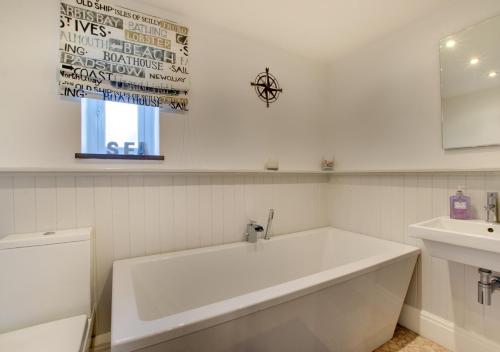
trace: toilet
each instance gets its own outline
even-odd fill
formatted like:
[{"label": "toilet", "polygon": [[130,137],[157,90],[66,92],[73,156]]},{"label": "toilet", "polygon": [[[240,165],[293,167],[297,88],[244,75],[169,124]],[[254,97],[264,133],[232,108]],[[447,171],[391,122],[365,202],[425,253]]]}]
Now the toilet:
[{"label": "toilet", "polygon": [[0,239],[0,351],[19,352],[79,352],[88,351],[92,324],[91,313],[91,263],[90,258],[91,228],[85,228],[51,232],[9,235]]}]

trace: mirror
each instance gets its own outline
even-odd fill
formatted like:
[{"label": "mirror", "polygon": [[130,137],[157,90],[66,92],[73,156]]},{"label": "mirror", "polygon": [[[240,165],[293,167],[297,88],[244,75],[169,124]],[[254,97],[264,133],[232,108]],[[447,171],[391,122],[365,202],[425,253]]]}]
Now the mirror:
[{"label": "mirror", "polygon": [[441,83],[442,125],[443,149],[449,149],[495,145],[500,145],[500,16],[481,23],[463,31],[447,37],[440,41]]}]

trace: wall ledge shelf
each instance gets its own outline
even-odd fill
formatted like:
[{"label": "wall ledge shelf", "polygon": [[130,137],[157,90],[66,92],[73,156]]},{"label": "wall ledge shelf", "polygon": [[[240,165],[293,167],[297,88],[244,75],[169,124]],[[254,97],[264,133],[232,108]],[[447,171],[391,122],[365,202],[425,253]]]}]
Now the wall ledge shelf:
[{"label": "wall ledge shelf", "polygon": [[301,169],[284,169],[276,171],[260,169],[214,169],[192,168],[173,168],[138,166],[112,166],[82,165],[67,166],[13,167],[0,167],[0,174],[14,174],[39,173],[48,174],[52,173],[81,174],[120,174],[135,174],[139,173],[150,174],[246,174],[269,175],[329,175],[333,176],[350,175],[418,174],[435,173],[452,174],[457,173],[466,174],[489,173],[496,173],[500,174],[500,168],[454,169],[409,169],[365,170],[340,170],[328,171]]},{"label": "wall ledge shelf", "polygon": [[287,174],[294,175],[331,175],[332,171],[310,170],[282,170],[274,171],[268,170],[246,169],[174,169],[147,167],[99,167],[95,166],[89,167],[84,166],[66,167],[0,167],[0,174],[12,174],[39,173],[48,174],[52,173],[79,174],[115,174],[119,173],[130,174],[189,174],[246,174],[269,175],[283,175]]},{"label": "wall ledge shelf", "polygon": [[434,169],[397,169],[375,170],[336,170],[330,173],[333,175],[366,175],[381,174],[379,175],[388,174],[415,174],[436,173],[451,174],[458,173],[465,174],[488,173],[500,173],[500,168],[476,168],[466,169],[454,168],[450,168],[444,169],[436,168]]},{"label": "wall ledge shelf", "polygon": [[404,174],[447,173],[449,174],[458,173],[466,174],[471,173],[500,173],[500,168],[455,169],[398,169],[376,170],[336,170],[332,171],[310,170],[299,170],[285,169],[276,171],[260,169],[219,169],[185,168],[164,168],[160,167],[130,166],[97,166],[75,165],[77,166],[29,167],[0,167],[0,174],[31,173],[71,173],[75,174],[90,173],[101,174],[112,173],[140,173],[163,174],[243,174],[282,175],[287,174],[318,175],[330,175],[334,176],[349,175]]}]

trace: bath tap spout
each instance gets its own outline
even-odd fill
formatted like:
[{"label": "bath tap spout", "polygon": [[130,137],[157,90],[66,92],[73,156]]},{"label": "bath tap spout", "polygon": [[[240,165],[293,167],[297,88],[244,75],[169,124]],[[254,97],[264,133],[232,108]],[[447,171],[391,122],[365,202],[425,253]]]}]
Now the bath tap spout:
[{"label": "bath tap spout", "polygon": [[264,230],[262,226],[257,224],[254,220],[249,220],[251,221],[247,224],[247,228],[246,237],[248,242],[252,243],[256,243],[258,239],[258,233],[262,232]]}]

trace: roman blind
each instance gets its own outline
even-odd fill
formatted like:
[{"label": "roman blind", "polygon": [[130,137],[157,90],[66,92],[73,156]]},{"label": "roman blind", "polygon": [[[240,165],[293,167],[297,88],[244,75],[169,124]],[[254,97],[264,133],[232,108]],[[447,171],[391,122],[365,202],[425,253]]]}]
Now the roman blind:
[{"label": "roman blind", "polygon": [[89,98],[157,107],[168,110],[187,110],[188,106],[189,79],[188,64],[188,28],[172,21],[110,4],[100,0],[61,0],[60,5],[59,92],[62,96],[74,98]]}]

